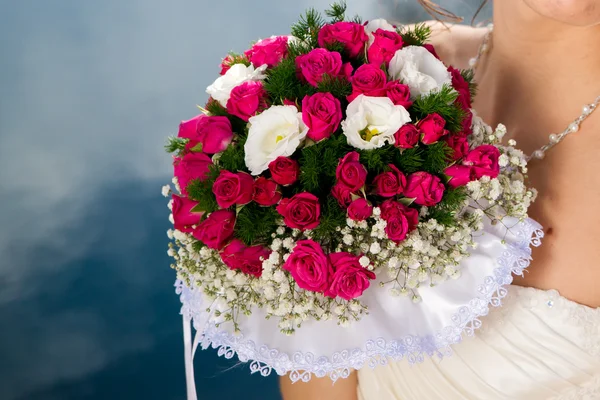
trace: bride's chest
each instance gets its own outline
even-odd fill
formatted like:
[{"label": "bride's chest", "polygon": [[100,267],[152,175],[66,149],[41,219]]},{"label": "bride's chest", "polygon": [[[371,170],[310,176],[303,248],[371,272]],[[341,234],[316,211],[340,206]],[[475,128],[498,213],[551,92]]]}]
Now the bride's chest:
[{"label": "bride's chest", "polygon": [[545,159],[532,161],[529,172],[530,184],[538,190],[538,197],[529,212],[530,217],[544,225],[545,237],[542,246],[535,251],[531,271],[520,284],[531,285],[548,289],[553,288],[559,289],[564,295],[574,300],[594,306],[600,306],[600,227],[600,151],[590,147],[599,145],[590,140],[580,141],[573,140],[570,144],[566,141],[550,151]]}]

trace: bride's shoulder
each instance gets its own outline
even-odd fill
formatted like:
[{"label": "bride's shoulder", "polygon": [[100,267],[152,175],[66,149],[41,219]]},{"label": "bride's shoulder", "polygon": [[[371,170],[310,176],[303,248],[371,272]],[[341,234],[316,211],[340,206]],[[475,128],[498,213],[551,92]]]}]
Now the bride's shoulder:
[{"label": "bride's shoulder", "polygon": [[444,23],[436,21],[426,21],[424,22],[431,30],[430,43],[434,46],[439,57],[448,65],[461,69],[469,68],[468,61],[475,56],[487,30],[486,28],[477,28],[465,25]]}]

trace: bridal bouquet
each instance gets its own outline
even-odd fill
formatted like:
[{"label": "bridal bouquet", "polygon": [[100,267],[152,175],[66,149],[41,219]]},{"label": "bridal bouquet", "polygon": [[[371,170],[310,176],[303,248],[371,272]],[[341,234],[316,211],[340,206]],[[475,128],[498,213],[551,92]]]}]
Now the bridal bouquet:
[{"label": "bridal bouquet", "polygon": [[[470,110],[475,88],[471,71],[460,71],[441,62],[427,39],[430,31],[424,25],[408,29],[382,21],[344,21],[345,5],[336,3],[327,13],[328,21],[312,9],[291,29],[292,36],[275,36],[258,41],[242,54],[230,54],[223,60],[219,77],[206,89],[210,97],[199,115],[180,124],[178,136],[170,139],[167,148],[174,156],[174,191],[167,185],[162,192],[171,196],[170,254],[173,258],[186,311],[195,317],[204,316],[203,324],[196,324],[203,341],[235,351],[242,357],[276,367],[258,354],[241,352],[242,335],[252,335],[249,321],[259,327],[268,320],[276,321],[271,334],[298,335],[306,324],[352,326],[376,311],[379,303],[368,301],[368,295],[389,297],[394,307],[409,309],[422,300],[422,294],[461,276],[463,260],[470,256],[486,223],[506,226],[523,222],[535,193],[525,185],[526,161],[520,150],[499,144],[506,130],[500,125],[494,132]],[[277,370],[284,373],[301,368],[292,366]],[[403,295],[408,302],[392,302]]]}]

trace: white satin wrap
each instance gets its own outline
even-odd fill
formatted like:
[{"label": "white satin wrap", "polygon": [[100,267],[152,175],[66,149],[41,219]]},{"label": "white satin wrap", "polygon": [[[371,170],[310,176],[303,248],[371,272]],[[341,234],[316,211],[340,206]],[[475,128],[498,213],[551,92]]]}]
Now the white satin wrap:
[{"label": "white satin wrap", "polygon": [[[488,314],[489,306],[499,306],[507,291],[506,286],[512,282],[512,273],[521,274],[528,265],[531,255],[530,245],[538,246],[543,235],[540,224],[530,219],[520,222],[506,218],[504,224],[488,225],[475,234],[478,245],[460,265],[462,276],[456,280],[450,280],[433,287],[423,287],[418,289],[423,301],[415,304],[407,297],[394,297],[374,283],[360,299],[369,307],[369,314],[346,328],[337,325],[335,321],[306,322],[291,337],[281,334],[274,319],[265,320],[263,310],[255,309],[252,315],[239,320],[242,335],[233,335],[224,324],[217,328],[210,320],[202,294],[196,287],[188,287],[180,281],[176,282],[177,292],[181,295],[183,320],[192,320],[201,347],[205,349],[211,346],[218,349],[219,354],[229,358],[236,354],[241,361],[250,363],[251,371],[267,375],[273,370],[280,375],[290,373],[293,380],[308,381],[313,374],[319,377],[327,375],[334,379],[347,376],[352,369],[360,369],[365,366],[373,367],[406,357],[411,364],[424,361],[429,356],[450,354],[450,345],[458,343],[464,334],[471,336],[481,324],[480,317]],[[194,347],[187,336],[186,352],[191,353],[186,359],[188,372],[192,370],[191,363]],[[189,379],[193,380],[188,373],[188,394],[191,390]]]}]

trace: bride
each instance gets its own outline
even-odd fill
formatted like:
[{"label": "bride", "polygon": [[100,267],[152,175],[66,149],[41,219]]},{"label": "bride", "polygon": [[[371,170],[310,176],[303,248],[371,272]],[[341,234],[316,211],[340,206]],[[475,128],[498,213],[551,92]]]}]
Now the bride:
[{"label": "bride", "polygon": [[[542,399],[600,399],[600,214],[600,110],[600,68],[600,0],[496,0],[493,5],[493,29],[449,26],[432,21],[432,41],[443,61],[461,68],[474,67],[480,90],[473,107],[489,125],[506,124],[509,133],[505,140],[514,139],[525,152],[532,155],[529,170],[530,184],[539,190],[538,199],[530,210],[530,216],[545,227],[544,244],[533,252],[534,261],[524,277],[516,279],[501,307],[492,310],[476,335],[453,347],[453,355],[442,359],[427,359],[423,364],[409,365],[406,360],[373,369],[366,368],[332,385],[329,378],[313,379],[306,383],[291,384],[288,378],[281,378],[281,389],[285,400],[367,400]],[[436,7],[428,0],[418,0],[426,7]]]}]

